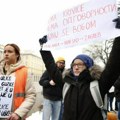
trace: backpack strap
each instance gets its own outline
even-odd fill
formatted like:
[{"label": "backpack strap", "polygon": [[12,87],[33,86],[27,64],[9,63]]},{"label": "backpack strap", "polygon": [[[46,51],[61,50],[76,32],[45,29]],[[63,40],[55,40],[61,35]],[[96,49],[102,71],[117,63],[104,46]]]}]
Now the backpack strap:
[{"label": "backpack strap", "polygon": [[64,103],[65,96],[67,92],[70,87],[70,84],[68,83],[64,83],[63,90],[62,91],[63,97],[63,101]]},{"label": "backpack strap", "polygon": [[95,80],[91,82],[90,85],[90,91],[95,102],[98,108],[103,108],[103,102],[99,89],[98,81],[96,80]]}]

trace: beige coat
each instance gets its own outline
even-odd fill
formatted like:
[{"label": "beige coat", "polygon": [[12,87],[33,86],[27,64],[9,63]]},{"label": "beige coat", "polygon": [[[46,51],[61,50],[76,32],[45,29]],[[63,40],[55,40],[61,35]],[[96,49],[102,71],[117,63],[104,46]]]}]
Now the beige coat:
[{"label": "beige coat", "polygon": [[[36,95],[35,93],[35,89],[32,83],[32,80],[28,79],[27,80],[27,81],[25,89],[25,99],[23,103],[21,104],[19,108],[14,111],[11,111],[16,113],[22,118],[27,115],[28,112],[30,111],[34,104]],[[6,75],[14,75],[15,71],[18,69],[22,68],[24,66],[21,60],[19,61],[15,64],[11,64],[9,71],[7,71]],[[3,69],[4,65],[4,61],[1,61],[0,66],[0,75],[4,75]],[[0,120],[6,120],[1,118],[0,118]],[[13,110],[13,107],[12,108]]]}]

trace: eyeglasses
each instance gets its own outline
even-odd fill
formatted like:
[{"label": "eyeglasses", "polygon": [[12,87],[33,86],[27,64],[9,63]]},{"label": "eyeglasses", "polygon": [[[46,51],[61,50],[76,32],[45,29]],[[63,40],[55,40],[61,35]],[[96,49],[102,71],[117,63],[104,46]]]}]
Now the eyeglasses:
[{"label": "eyeglasses", "polygon": [[86,64],[82,63],[74,63],[73,62],[72,67],[77,67],[75,66],[79,67],[79,68],[84,66]]},{"label": "eyeglasses", "polygon": [[60,64],[64,65],[66,63],[64,62],[57,62]]}]

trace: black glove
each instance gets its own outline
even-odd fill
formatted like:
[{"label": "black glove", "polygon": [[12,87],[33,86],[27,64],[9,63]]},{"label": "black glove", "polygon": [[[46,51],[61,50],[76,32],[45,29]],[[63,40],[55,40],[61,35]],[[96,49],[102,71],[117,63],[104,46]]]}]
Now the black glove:
[{"label": "black glove", "polygon": [[115,27],[119,29],[120,29],[120,17],[117,18],[112,21],[115,22],[116,22],[116,26]]},{"label": "black glove", "polygon": [[39,39],[40,47],[41,45],[41,51],[43,47],[43,44],[47,42],[47,35],[43,36],[43,37]]},{"label": "black glove", "polygon": [[42,45],[47,42],[47,35],[46,35],[41,38],[39,40],[40,45]]}]

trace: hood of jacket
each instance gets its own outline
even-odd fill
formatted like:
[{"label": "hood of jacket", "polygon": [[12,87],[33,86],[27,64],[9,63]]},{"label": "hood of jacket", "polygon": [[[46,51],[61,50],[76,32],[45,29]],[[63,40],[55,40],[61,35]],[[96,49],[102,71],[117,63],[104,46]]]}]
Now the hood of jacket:
[{"label": "hood of jacket", "polygon": [[95,65],[93,66],[89,69],[90,73],[91,76],[93,80],[99,80],[100,77],[102,72],[103,72],[103,67],[102,69],[99,65]]},{"label": "hood of jacket", "polygon": [[[22,60],[21,59],[15,64],[11,64],[9,69],[6,74],[7,75],[8,75],[23,67],[25,67],[25,65],[24,65]],[[4,66],[5,68],[5,64],[4,60],[1,60],[0,63],[0,74],[4,75],[5,74],[3,70]]]}]

